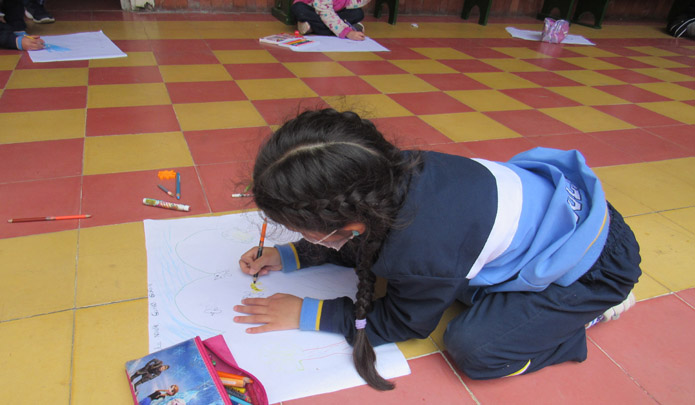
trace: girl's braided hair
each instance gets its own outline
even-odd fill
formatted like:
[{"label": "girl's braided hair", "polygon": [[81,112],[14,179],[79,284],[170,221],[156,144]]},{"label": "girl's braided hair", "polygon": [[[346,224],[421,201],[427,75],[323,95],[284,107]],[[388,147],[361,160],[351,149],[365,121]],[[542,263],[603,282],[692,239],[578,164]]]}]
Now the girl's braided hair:
[{"label": "girl's braided hair", "polygon": [[[422,166],[419,153],[405,154],[385,139],[372,122],[362,119],[353,112],[338,112],[332,109],[305,112],[284,124],[263,146],[256,160],[253,173],[253,191],[256,204],[271,219],[290,228],[327,234],[348,224],[358,222],[366,225],[366,232],[357,240],[356,272],[359,278],[355,306],[355,319],[364,319],[371,310],[374,297],[374,285],[376,278],[371,269],[403,203],[411,174]],[[393,389],[393,384],[381,377],[375,369],[375,354],[364,329],[357,329],[353,342],[353,356],[356,370],[370,386],[380,390]]]}]

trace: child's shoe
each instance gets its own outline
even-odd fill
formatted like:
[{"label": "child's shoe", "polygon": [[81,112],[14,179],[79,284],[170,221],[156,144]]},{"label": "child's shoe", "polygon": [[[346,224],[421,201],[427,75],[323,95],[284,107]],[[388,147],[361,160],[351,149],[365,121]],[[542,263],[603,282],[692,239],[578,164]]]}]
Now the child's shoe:
[{"label": "child's shoe", "polygon": [[51,23],[55,22],[55,19],[45,10],[43,6],[36,1],[30,1],[25,10],[25,14],[27,18],[32,19],[36,23],[42,24]]},{"label": "child's shoe", "polygon": [[636,304],[636,300],[633,292],[630,292],[624,301],[617,305],[612,307],[607,310],[601,315],[589,323],[585,327],[586,329],[600,322],[607,322],[613,320],[617,320],[623,312],[625,312]]},{"label": "child's shoe", "polygon": [[356,31],[365,33],[365,26],[361,23],[357,23],[355,25],[354,23],[353,29]]},{"label": "child's shoe", "polygon": [[311,27],[309,23],[305,21],[304,22],[300,21],[301,22],[298,22],[297,28],[300,34],[303,35],[307,34],[311,32]]}]

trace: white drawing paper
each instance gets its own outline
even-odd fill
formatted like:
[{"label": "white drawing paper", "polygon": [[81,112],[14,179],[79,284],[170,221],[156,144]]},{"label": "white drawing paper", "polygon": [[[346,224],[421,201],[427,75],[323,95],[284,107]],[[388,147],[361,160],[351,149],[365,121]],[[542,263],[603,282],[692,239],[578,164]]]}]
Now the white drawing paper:
[{"label": "white drawing paper", "polygon": [[50,36],[41,36],[45,43],[45,48],[40,50],[33,51],[29,51],[29,56],[33,62],[46,62],[69,61],[112,58],[124,57],[128,56],[118,48],[101,30],[97,32],[88,32]]},{"label": "white drawing paper", "polygon": [[[523,30],[512,27],[506,27],[506,30],[512,37],[526,40],[537,41],[541,41],[542,33],[541,31]],[[561,43],[562,44],[589,45],[596,45],[584,37],[578,35],[574,35],[570,34],[565,37]]]},{"label": "white drawing paper", "polygon": [[368,37],[361,41],[356,41],[345,38],[330,36],[307,35],[306,38],[316,42],[310,46],[289,47],[294,51],[299,52],[389,52],[389,49],[384,47],[374,40]]},{"label": "white drawing paper", "polygon": [[[304,269],[290,273],[274,272],[257,280],[260,293],[251,288],[251,277],[241,272],[238,264],[239,256],[258,243],[262,221],[257,211],[223,216],[144,221],[147,248],[149,311],[149,348],[151,353],[198,335],[203,339],[222,334],[239,365],[256,376],[266,387],[270,403],[274,403],[338,390],[364,384],[354,368],[351,348],[342,335],[319,332],[293,330],[250,335],[244,331],[251,325],[233,323],[233,316],[240,315],[232,309],[245,297],[267,297],[278,292],[321,299],[349,296],[354,299],[357,279],[354,270],[330,265]],[[410,374],[407,362],[395,343],[377,347],[377,369],[385,379]],[[269,223],[265,246],[296,240],[298,235],[283,229],[272,227]]]}]

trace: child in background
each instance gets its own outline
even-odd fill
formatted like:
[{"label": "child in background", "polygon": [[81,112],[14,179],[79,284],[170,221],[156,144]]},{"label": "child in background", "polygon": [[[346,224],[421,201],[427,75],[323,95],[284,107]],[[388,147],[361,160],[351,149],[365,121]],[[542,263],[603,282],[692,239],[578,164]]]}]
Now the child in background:
[{"label": "child in background", "polygon": [[[277,294],[267,298],[247,298],[234,308],[245,315],[235,317],[234,322],[260,324],[247,329],[248,334],[295,328],[343,334],[354,347],[353,355],[356,369],[369,385],[381,390],[394,388],[375,371],[372,346],[430,336],[446,310],[458,299],[466,308],[449,322],[443,341],[459,369],[474,379],[490,379],[527,373],[562,362],[587,359],[586,328],[595,322],[612,320],[635,303],[631,290],[641,274],[639,248],[634,235],[619,213],[606,201],[600,182],[579,152],[537,148],[518,155],[504,163],[429,152],[401,151],[384,139],[372,123],[350,112],[307,111],[282,126],[264,145],[256,159],[253,175],[253,192],[256,204],[270,220],[301,233],[304,238],[292,244],[267,247],[257,260],[255,247],[241,256],[239,264],[244,273],[264,275],[277,270],[288,272],[327,262],[355,268],[359,280],[355,303],[349,297],[321,300]],[[387,279],[386,296],[375,298],[374,283],[377,276]]]},{"label": "child in background", "polygon": [[4,48],[23,50],[38,50],[44,48],[44,41],[38,37],[28,36],[25,31],[26,29],[26,24],[24,20],[24,6],[21,0],[5,0],[0,2],[0,12],[4,13],[4,17],[0,23],[0,46]]},{"label": "child in background", "polygon": [[318,35],[334,35],[341,38],[346,38],[360,41],[365,39],[364,28],[361,22],[364,18],[364,13],[362,9],[370,0],[294,0],[291,10],[298,22],[298,29],[301,35],[312,33]]}]

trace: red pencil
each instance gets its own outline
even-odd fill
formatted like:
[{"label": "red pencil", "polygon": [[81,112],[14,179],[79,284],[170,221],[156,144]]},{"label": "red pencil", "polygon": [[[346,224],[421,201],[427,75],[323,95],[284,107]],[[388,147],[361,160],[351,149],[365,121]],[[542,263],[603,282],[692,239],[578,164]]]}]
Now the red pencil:
[{"label": "red pencil", "polygon": [[84,214],[82,215],[72,215],[64,216],[42,217],[19,218],[13,219],[9,219],[8,222],[11,223],[27,222],[46,221],[62,220],[77,219],[83,219],[92,217],[88,214]]}]

